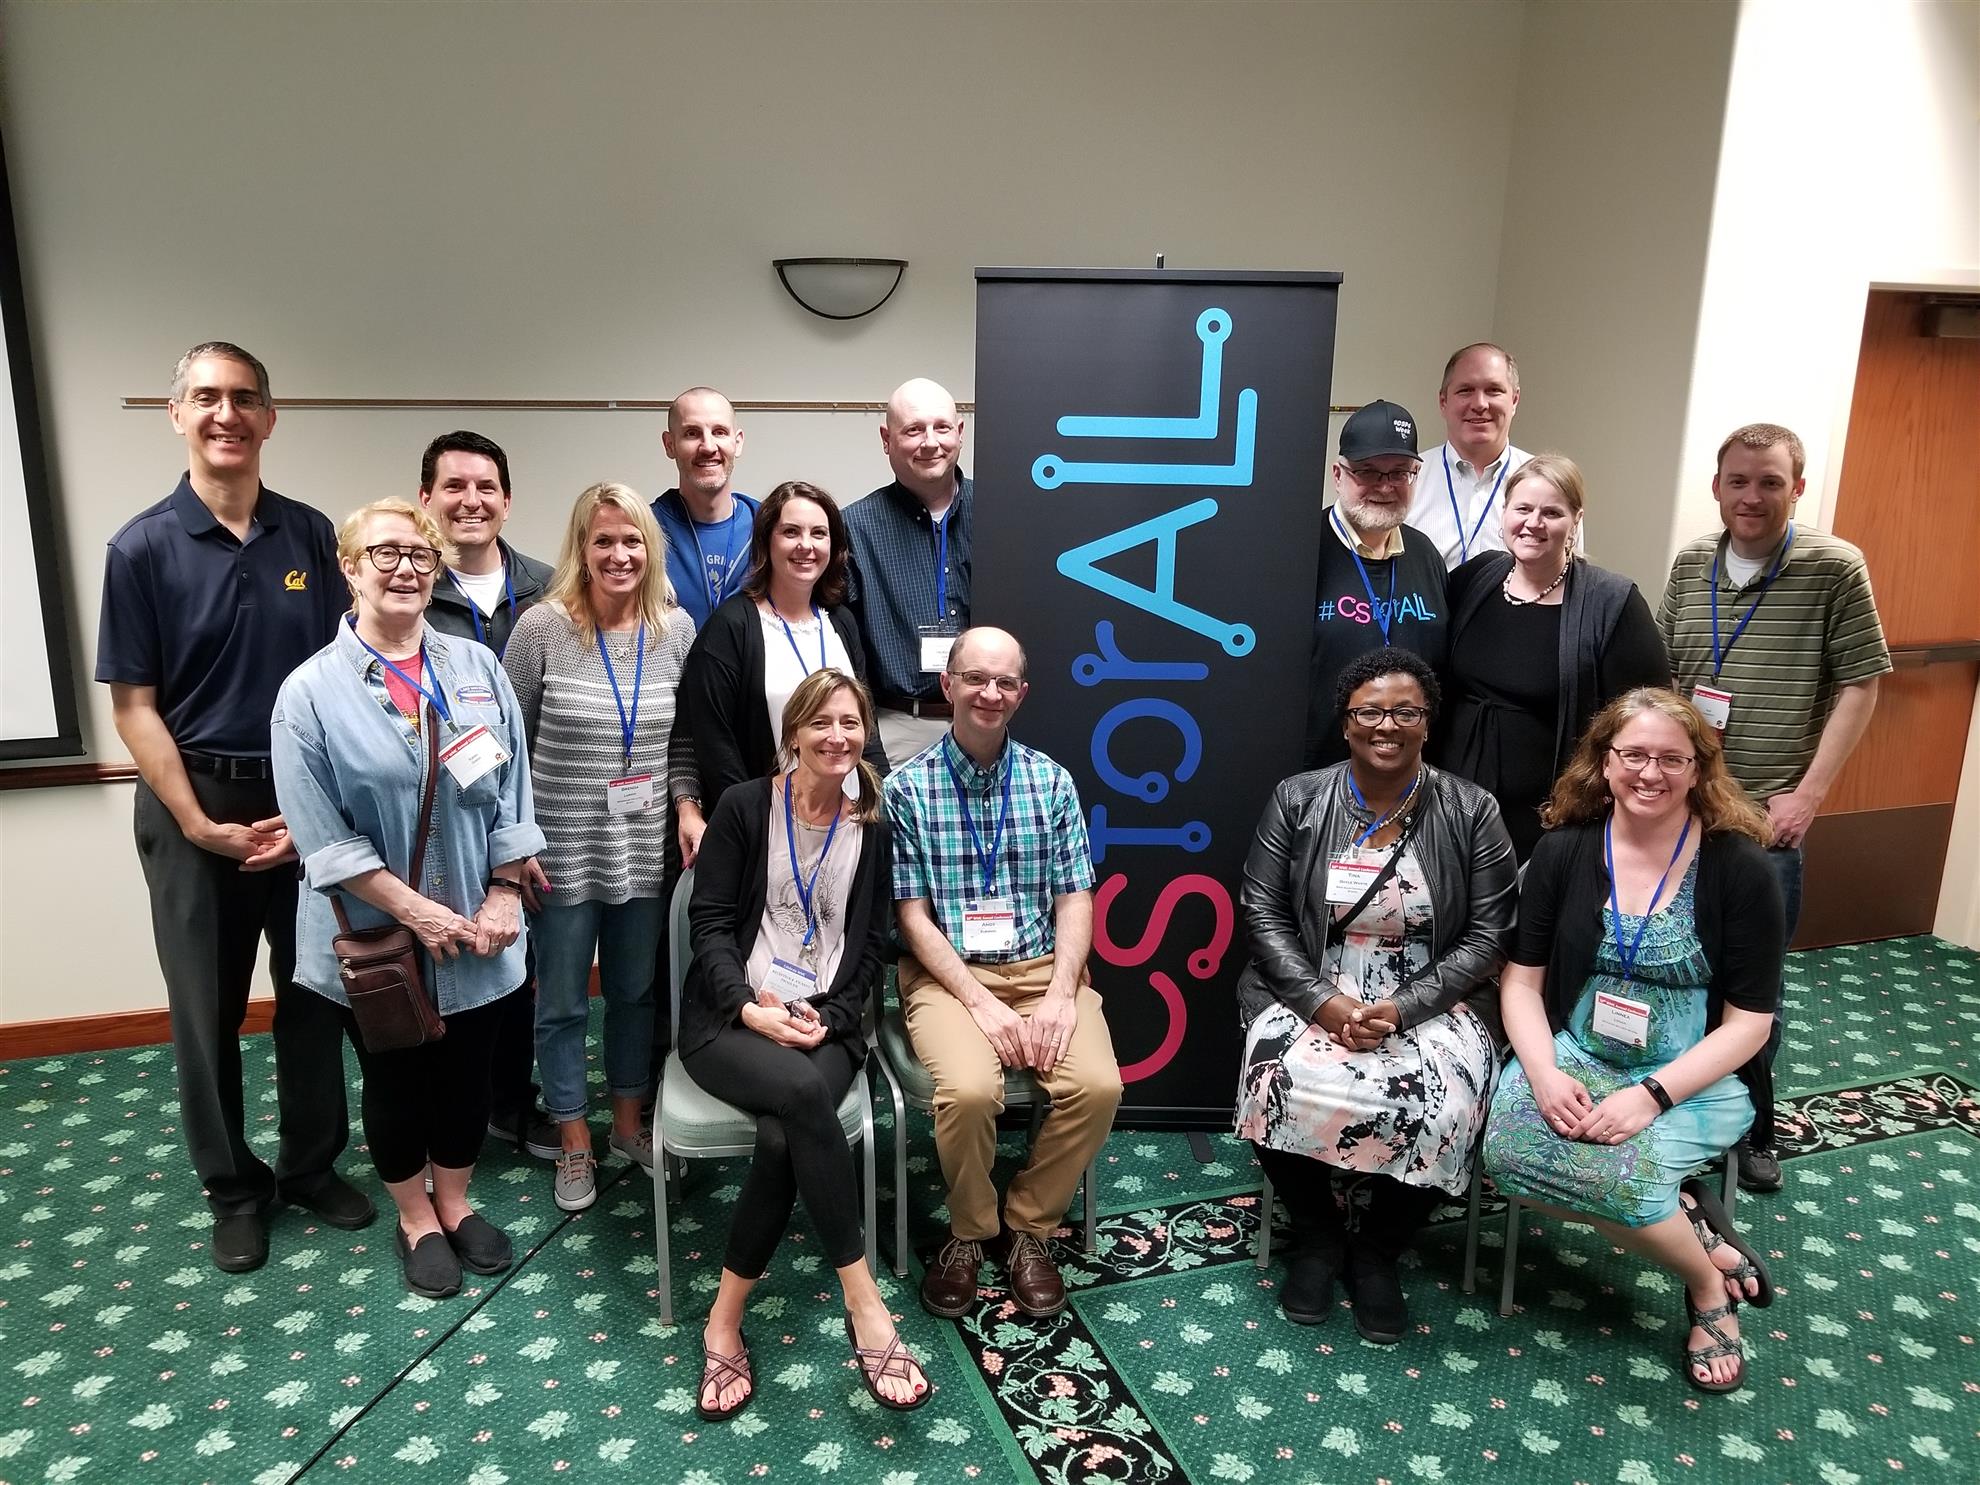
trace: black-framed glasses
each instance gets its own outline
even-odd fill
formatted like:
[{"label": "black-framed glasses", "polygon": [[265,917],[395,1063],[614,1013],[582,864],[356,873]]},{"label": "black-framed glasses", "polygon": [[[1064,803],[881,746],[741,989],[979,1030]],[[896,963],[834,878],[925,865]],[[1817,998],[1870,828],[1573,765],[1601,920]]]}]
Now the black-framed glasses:
[{"label": "black-framed glasses", "polygon": [[364,549],[374,567],[382,573],[395,573],[403,562],[409,562],[416,573],[421,575],[432,574],[440,563],[440,553],[430,546],[410,546],[393,543],[381,543],[369,546]]},{"label": "black-framed glasses", "polygon": [[1609,750],[1627,770],[1640,770],[1647,765],[1654,765],[1661,774],[1681,774],[1696,761],[1691,755],[1653,753],[1643,749],[1611,747]]},{"label": "black-framed glasses", "polygon": [[976,670],[950,671],[955,679],[973,690],[993,688],[1005,696],[1016,696],[1025,683],[1022,677],[1010,675],[996,675]]},{"label": "black-framed glasses", "polygon": [[1348,472],[1359,484],[1372,488],[1380,487],[1385,485],[1398,488],[1414,485],[1420,466],[1416,466],[1393,470],[1380,470],[1359,468],[1349,465]]},{"label": "black-framed glasses", "polygon": [[1391,708],[1368,705],[1347,709],[1346,715],[1358,724],[1371,729],[1378,728],[1385,719],[1393,720],[1399,728],[1409,729],[1421,725],[1428,719],[1429,713],[1426,708],[1408,705]]}]

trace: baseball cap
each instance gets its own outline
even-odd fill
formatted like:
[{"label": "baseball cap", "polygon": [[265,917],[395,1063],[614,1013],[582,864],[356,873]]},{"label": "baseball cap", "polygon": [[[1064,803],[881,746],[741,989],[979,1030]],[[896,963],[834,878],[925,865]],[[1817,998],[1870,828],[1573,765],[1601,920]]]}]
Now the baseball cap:
[{"label": "baseball cap", "polygon": [[1344,422],[1340,435],[1339,455],[1344,461],[1353,461],[1383,456],[1419,457],[1415,420],[1407,410],[1394,402],[1379,399],[1363,405]]}]

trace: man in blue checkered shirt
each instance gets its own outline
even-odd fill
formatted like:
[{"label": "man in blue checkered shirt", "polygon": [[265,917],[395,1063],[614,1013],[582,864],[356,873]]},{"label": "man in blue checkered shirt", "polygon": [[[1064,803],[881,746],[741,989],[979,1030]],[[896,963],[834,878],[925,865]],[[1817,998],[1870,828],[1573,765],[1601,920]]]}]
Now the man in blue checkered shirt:
[{"label": "man in blue checkered shirt", "polygon": [[[994,1246],[1008,1273],[1012,1298],[1025,1313],[1043,1317],[1063,1310],[1066,1290],[1045,1242],[1061,1222],[1082,1173],[1107,1137],[1123,1088],[1100,998],[1085,975],[1092,934],[1093,867],[1078,795],[1070,775],[1050,758],[1007,737],[1011,721],[1028,690],[1024,652],[1011,634],[975,627],[954,640],[939,684],[954,713],[951,729],[887,778],[886,793],[894,836],[894,892],[903,943],[898,982],[910,1041],[933,1078],[936,1144],[948,1190],[951,1236],[924,1276],[920,1299],[931,1313],[955,1319],[974,1305],[986,1243]],[[1006,1069],[1028,1069],[1052,1101],[1026,1167],[1010,1182],[1001,1217],[991,1172]]]}]

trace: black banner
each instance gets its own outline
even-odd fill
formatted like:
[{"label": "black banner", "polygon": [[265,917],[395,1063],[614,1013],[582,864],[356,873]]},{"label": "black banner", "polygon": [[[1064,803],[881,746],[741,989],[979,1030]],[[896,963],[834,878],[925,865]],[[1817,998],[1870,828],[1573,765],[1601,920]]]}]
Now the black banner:
[{"label": "black banner", "polygon": [[1028,650],[1032,690],[1013,730],[1073,773],[1085,806],[1097,875],[1093,968],[1127,1085],[1122,1119],[1142,1125],[1227,1125],[1240,1053],[1233,990],[1246,950],[1235,917],[1241,868],[1268,791],[1300,763],[1325,473],[1338,273],[978,269],[973,621],[1010,629]]}]

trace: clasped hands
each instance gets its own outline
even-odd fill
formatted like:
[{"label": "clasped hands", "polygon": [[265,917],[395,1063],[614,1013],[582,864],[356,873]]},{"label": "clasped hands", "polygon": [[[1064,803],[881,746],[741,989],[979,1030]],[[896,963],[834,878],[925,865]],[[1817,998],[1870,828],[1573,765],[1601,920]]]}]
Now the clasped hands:
[{"label": "clasped hands", "polygon": [[1367,1005],[1345,994],[1335,994],[1322,1004],[1312,1020],[1331,1041],[1349,1051],[1372,1051],[1385,1038],[1400,1028],[1400,1014],[1393,1000],[1387,999]]},{"label": "clasped hands", "polygon": [[1660,1110],[1651,1092],[1634,1083],[1596,1102],[1581,1081],[1553,1066],[1530,1074],[1529,1079],[1537,1105],[1549,1128],[1561,1137],[1587,1143],[1615,1145],[1626,1141],[1653,1122]]},{"label": "clasped hands", "polygon": [[1006,1068],[1031,1068],[1042,1074],[1049,1074],[1065,1053],[1076,1023],[1075,991],[1055,988],[1048,990],[1027,1015],[1015,1011],[986,990],[966,1005],[971,1016]]},{"label": "clasped hands", "polygon": [[517,879],[520,891],[499,887],[489,888],[472,920],[424,896],[410,913],[401,919],[436,958],[452,960],[464,951],[480,958],[492,958],[512,946],[520,935],[525,898],[532,909],[538,905],[536,894],[548,890],[548,877],[534,857],[525,859]]},{"label": "clasped hands", "polygon": [[780,1045],[805,1050],[818,1046],[825,1040],[827,1029],[814,1006],[807,1000],[798,1000],[786,1004],[768,987],[756,991],[755,999],[742,1006],[741,1016],[744,1025]]}]

